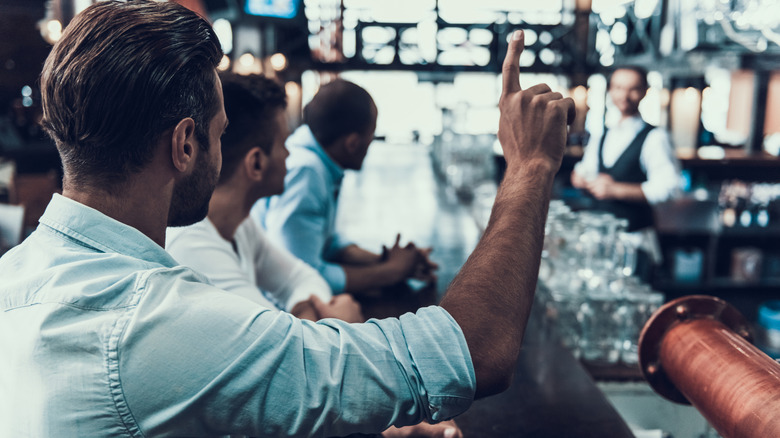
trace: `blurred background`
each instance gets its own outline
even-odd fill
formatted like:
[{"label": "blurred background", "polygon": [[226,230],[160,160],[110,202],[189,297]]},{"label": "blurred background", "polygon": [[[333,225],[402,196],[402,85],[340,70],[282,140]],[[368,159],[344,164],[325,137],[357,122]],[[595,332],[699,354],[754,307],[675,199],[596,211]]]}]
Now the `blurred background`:
[{"label": "blurred background", "polygon": [[[673,298],[694,293],[718,296],[732,303],[754,324],[763,349],[778,357],[780,320],[771,304],[780,290],[780,2],[776,0],[426,0],[178,0],[213,23],[225,53],[220,69],[271,76],[285,84],[290,104],[288,114],[292,128],[300,124],[301,110],[322,84],[339,76],[361,85],[372,94],[379,111],[376,139],[362,173],[347,176],[342,202],[353,214],[340,216],[339,224],[354,238],[369,246],[388,243],[399,229],[408,237],[441,248],[442,291],[470,252],[486,224],[504,164],[496,137],[501,65],[512,30],[524,28],[526,48],[520,59],[522,86],[543,82],[575,100],[578,113],[569,133],[567,152],[556,182],[543,270],[536,311],[540,340],[569,343],[577,358],[587,351],[588,321],[606,319],[597,313],[646,312]],[[653,276],[640,284],[627,280],[633,269],[620,237],[620,225],[576,211],[579,192],[570,186],[569,175],[591,137],[599,137],[620,115],[607,96],[607,77],[612,68],[628,63],[649,69],[649,90],[639,109],[644,120],[668,131],[683,172],[678,197],[654,207],[662,260]],[[94,0],[0,0],[0,254],[32,232],[52,193],[60,191],[61,168],[56,150],[37,125],[41,115],[38,77],[47,54],[73,16]],[[619,347],[606,367],[588,368],[612,398],[627,405],[648,395],[643,386],[614,386],[615,382],[637,382],[636,359]],[[652,421],[644,408],[633,411],[635,424],[667,421],[655,428],[670,436],[707,436],[706,423],[659,403]],[[608,311],[595,305],[594,277],[612,285],[617,271],[622,289],[638,289],[644,301]],[[587,254],[606,267],[576,266],[576,283],[555,284],[555,267]],[[573,301],[576,340],[549,329]],[[366,232],[365,222],[388,232]]]}]

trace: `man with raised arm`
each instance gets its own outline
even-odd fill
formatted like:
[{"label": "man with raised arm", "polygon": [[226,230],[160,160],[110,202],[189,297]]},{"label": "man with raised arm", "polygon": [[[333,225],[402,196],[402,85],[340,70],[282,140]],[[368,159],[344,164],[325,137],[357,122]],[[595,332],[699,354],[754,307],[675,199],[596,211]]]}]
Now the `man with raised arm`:
[{"label": "man with raised arm", "polygon": [[474,398],[504,390],[513,373],[532,299],[551,184],[563,153],[567,117],[574,103],[540,85],[521,91],[518,81],[518,61],[523,43],[521,33],[512,38],[505,62],[500,137],[509,165],[485,236],[449,290],[441,306],[431,306],[397,318],[351,324],[332,319],[314,322],[270,310],[205,283],[201,276],[175,262],[163,249],[167,225],[187,225],[203,219],[220,169],[220,137],[227,124],[216,67],[222,56],[216,35],[206,21],[174,3],[104,1],[88,7],[71,22],[47,59],[41,79],[45,127],[57,144],[64,166],[63,195],[54,196],[34,233],[0,260],[0,436],[211,436],[237,434],[256,436],[331,436],[380,432],[388,427],[449,419],[466,410]]}]

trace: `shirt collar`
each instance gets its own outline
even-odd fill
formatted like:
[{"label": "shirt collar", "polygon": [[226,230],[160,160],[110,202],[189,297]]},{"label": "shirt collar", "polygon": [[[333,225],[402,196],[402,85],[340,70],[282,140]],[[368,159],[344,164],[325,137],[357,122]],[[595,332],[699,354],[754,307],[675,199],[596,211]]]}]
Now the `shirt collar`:
[{"label": "shirt collar", "polygon": [[641,116],[637,114],[637,115],[621,120],[615,127],[616,129],[623,130],[639,131],[643,127],[645,123]]},{"label": "shirt collar", "polygon": [[314,136],[308,125],[302,125],[291,134],[287,141],[287,146],[291,148],[301,148],[309,150],[316,154],[321,160],[330,176],[338,183],[343,179],[344,173],[344,169],[330,157]]},{"label": "shirt collar", "polygon": [[122,254],[146,261],[160,264],[166,267],[174,267],[179,265],[165,250],[137,229],[113,219],[97,210],[58,194],[54,194],[44,213],[39,220],[40,224],[70,237],[83,245],[101,252]]}]

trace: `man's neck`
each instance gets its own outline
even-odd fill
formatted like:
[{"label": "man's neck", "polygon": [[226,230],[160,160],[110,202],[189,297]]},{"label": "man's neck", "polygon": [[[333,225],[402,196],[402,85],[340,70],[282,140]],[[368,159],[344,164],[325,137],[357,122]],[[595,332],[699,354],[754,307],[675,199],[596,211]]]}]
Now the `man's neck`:
[{"label": "man's neck", "polygon": [[247,200],[247,194],[242,191],[236,190],[224,185],[219,185],[215,190],[210,200],[208,217],[223,239],[232,242],[238,227],[249,215],[252,203]]},{"label": "man's neck", "polygon": [[163,248],[165,244],[165,235],[172,194],[172,183],[168,185],[159,185],[151,178],[144,177],[139,174],[131,178],[125,183],[111,190],[107,190],[96,185],[79,185],[71,183],[66,176],[63,185],[63,195],[80,203],[95,209],[108,216],[140,231]]}]

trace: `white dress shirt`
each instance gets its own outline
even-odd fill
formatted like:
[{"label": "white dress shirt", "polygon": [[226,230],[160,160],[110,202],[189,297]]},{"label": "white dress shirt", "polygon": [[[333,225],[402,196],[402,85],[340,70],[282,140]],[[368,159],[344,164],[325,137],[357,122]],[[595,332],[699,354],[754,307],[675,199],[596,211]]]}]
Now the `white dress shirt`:
[{"label": "white dress shirt", "polygon": [[[648,135],[642,147],[640,158],[640,166],[647,176],[647,181],[641,184],[641,188],[646,199],[652,205],[668,200],[677,194],[680,186],[680,165],[675,155],[668,132],[661,128],[654,128]],[[603,147],[602,157],[604,166],[608,168],[612,167],[644,126],[644,122],[641,117],[637,116],[622,120],[615,126],[608,129]],[[601,136],[593,136],[585,149],[583,158],[575,167],[574,171],[586,179],[591,179],[598,175],[598,155]]]},{"label": "white dress shirt", "polygon": [[331,289],[317,271],[282,248],[272,244],[260,227],[248,218],[237,229],[234,237],[235,251],[232,244],[223,238],[210,220],[206,218],[200,222],[186,227],[167,229],[166,250],[179,262],[206,276],[212,284],[227,291],[235,293],[267,307],[290,311],[296,303],[307,300],[313,293],[327,303],[332,297]]}]

